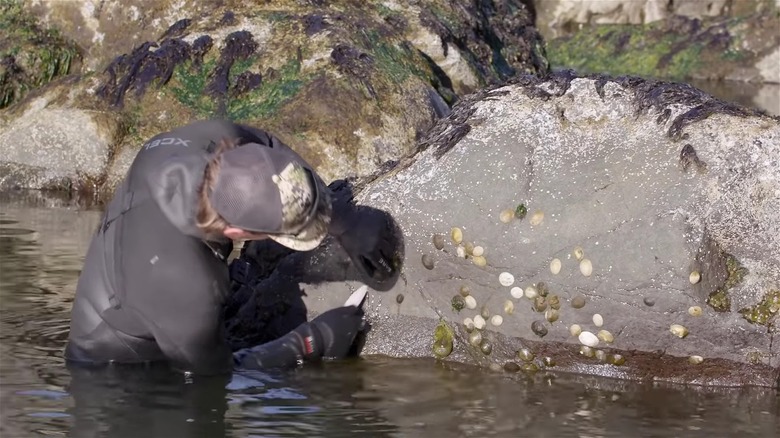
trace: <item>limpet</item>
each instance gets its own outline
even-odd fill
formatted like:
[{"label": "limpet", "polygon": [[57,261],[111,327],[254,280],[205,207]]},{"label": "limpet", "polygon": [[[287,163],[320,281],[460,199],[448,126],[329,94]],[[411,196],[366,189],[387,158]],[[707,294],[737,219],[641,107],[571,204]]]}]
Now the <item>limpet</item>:
[{"label": "limpet", "polygon": [[531,326],[532,330],[536,335],[540,337],[544,337],[548,333],[548,329],[545,327],[544,322],[540,320],[537,320],[533,322]]},{"label": "limpet", "polygon": [[490,320],[492,325],[496,326],[500,326],[503,322],[503,318],[501,315],[495,314],[497,315],[493,315]]},{"label": "limpet", "polygon": [[541,224],[542,223],[544,218],[544,214],[542,210],[538,210],[533,213],[533,214],[530,219],[529,222],[532,226],[536,226]]},{"label": "limpet", "polygon": [[468,255],[473,255],[474,246],[473,243],[469,242],[465,242],[467,243],[463,244],[464,250],[467,256]]},{"label": "limpet", "polygon": [[480,331],[476,330],[472,331],[469,335],[469,344],[476,347],[477,345],[478,347],[482,340],[482,335]]},{"label": "limpet", "polygon": [[560,310],[560,300],[558,296],[556,295],[550,295],[547,299],[548,303],[551,308],[556,310]]},{"label": "limpet", "polygon": [[607,353],[602,350],[596,350],[595,353],[595,357],[598,361],[602,362],[606,362],[607,360]]},{"label": "limpet", "polygon": [[487,339],[483,338],[480,344],[480,349],[484,355],[490,355],[492,351],[492,343]]},{"label": "limpet", "polygon": [[434,247],[438,250],[442,250],[444,247],[444,237],[440,234],[434,234],[432,238],[432,240]]},{"label": "limpet", "polygon": [[434,268],[434,261],[432,256],[428,254],[423,254],[421,260],[423,265],[426,269],[431,270]]},{"label": "limpet", "polygon": [[399,305],[400,304],[404,301],[404,295],[402,293],[398,293],[396,297],[396,301]]},{"label": "limpet", "polygon": [[510,300],[506,300],[504,304],[504,312],[509,315],[513,314],[514,310],[514,305],[512,301]]},{"label": "limpet", "polygon": [[461,286],[459,291],[461,295],[465,297],[469,295],[471,291],[469,286],[465,285],[464,285],[462,286]]},{"label": "limpet", "polygon": [[576,337],[580,335],[581,332],[582,334],[582,329],[580,325],[578,324],[572,324],[569,329],[571,335]]},{"label": "limpet", "polygon": [[464,298],[464,300],[465,304],[468,309],[475,309],[477,305],[476,299],[473,296],[469,295]]},{"label": "limpet", "polygon": [[462,242],[463,238],[463,234],[462,230],[458,227],[453,227],[451,230],[451,239],[452,239],[454,243],[459,244]]},{"label": "limpet", "polygon": [[474,322],[472,318],[466,317],[463,322],[465,330],[469,333],[473,332],[475,328]]},{"label": "limpet", "polygon": [[620,366],[624,364],[626,360],[625,357],[620,354],[615,354],[610,357],[610,361],[613,365],[617,366]]},{"label": "limpet", "polygon": [[485,328],[486,322],[484,318],[480,315],[476,315],[473,319],[474,325],[476,329],[481,330]]},{"label": "limpet", "polygon": [[643,300],[644,304],[650,307],[654,306],[655,302],[655,300],[649,297],[645,297]]},{"label": "limpet", "polygon": [[582,274],[587,277],[591,276],[593,269],[593,268],[592,264],[590,260],[586,258],[587,259],[582,259],[579,266]]},{"label": "limpet", "polygon": [[510,294],[513,298],[518,299],[522,298],[524,295],[523,289],[519,287],[516,286],[511,288],[510,293]]},{"label": "limpet", "polygon": [[531,299],[533,299],[539,296],[538,292],[535,286],[531,285],[533,286],[528,286],[525,290],[525,294],[526,298]]},{"label": "limpet", "polygon": [[549,291],[547,287],[546,283],[539,281],[535,286],[539,295],[543,297],[545,297],[548,295]]},{"label": "limpet", "polygon": [[465,258],[466,256],[466,251],[464,247],[460,245],[459,244],[456,248],[456,255],[461,258]]},{"label": "limpet", "polygon": [[481,246],[474,246],[472,250],[471,254],[476,257],[479,256],[483,256],[484,254],[484,248]]},{"label": "limpet", "polygon": [[484,256],[475,256],[472,258],[474,265],[482,267],[486,266],[487,262]]},{"label": "limpet", "polygon": [[691,306],[690,308],[689,306],[688,313],[692,316],[698,316],[702,315],[702,308],[699,306]]},{"label": "limpet", "polygon": [[550,263],[550,270],[553,275],[556,275],[560,273],[562,266],[561,260],[557,258],[553,258]]},{"label": "limpet", "polygon": [[572,253],[576,260],[581,261],[584,257],[584,251],[582,247],[578,246],[576,247],[575,247]]},{"label": "limpet", "polygon": [[693,355],[689,357],[689,363],[694,364],[694,365],[702,363],[704,359],[702,356],[694,355]]},{"label": "limpet", "polygon": [[613,343],[614,339],[614,337],[609,331],[605,330],[600,330],[597,335],[598,339],[604,342],[609,344]]},{"label": "limpet", "polygon": [[545,318],[548,322],[552,323],[558,320],[559,316],[559,314],[558,310],[554,309],[550,309],[545,312]]},{"label": "limpet", "polygon": [[595,326],[599,327],[603,326],[604,320],[603,322],[603,317],[599,314],[598,313],[593,315],[592,319]]},{"label": "limpet", "polygon": [[519,371],[520,367],[517,363],[513,362],[508,362],[504,364],[503,368],[506,372],[515,373]]},{"label": "limpet", "polygon": [[487,320],[490,316],[490,313],[488,308],[485,304],[481,307],[480,314],[483,318]]},{"label": "limpet", "polygon": [[670,327],[670,332],[676,336],[680,338],[685,338],[688,334],[688,329],[685,327],[681,325],[677,324],[672,324]]},{"label": "limpet", "polygon": [[539,367],[534,363],[524,363],[522,366],[522,371],[530,373],[534,373],[539,371]]},{"label": "limpet", "polygon": [[512,221],[515,217],[514,211],[510,209],[505,209],[500,212],[499,217],[500,221],[503,223],[508,223]]},{"label": "limpet", "polygon": [[578,336],[579,341],[584,345],[590,347],[594,347],[598,345],[599,341],[598,337],[594,334],[588,331],[582,331]]},{"label": "limpet", "polygon": [[530,349],[526,348],[523,348],[517,351],[517,357],[523,361],[524,362],[532,362],[535,356],[534,354]]},{"label": "limpet", "polygon": [[542,359],[543,363],[546,367],[553,367],[557,364],[556,363],[552,357],[547,356]]},{"label": "limpet", "polygon": [[545,311],[547,308],[547,302],[546,298],[540,296],[536,296],[538,297],[534,298],[534,303],[533,307],[535,311],[540,313]]},{"label": "limpet", "polygon": [[689,280],[691,284],[696,284],[700,281],[701,277],[700,273],[697,271],[695,270],[691,272],[689,276]]},{"label": "limpet", "polygon": [[584,345],[583,344],[580,348],[580,354],[581,354],[587,357],[593,357],[594,355],[594,351],[591,347]]},{"label": "limpet", "polygon": [[502,272],[499,276],[498,278],[501,285],[507,287],[511,286],[514,282],[514,277],[511,273],[507,272]]},{"label": "limpet", "polygon": [[452,299],[451,300],[451,305],[454,310],[459,312],[461,310],[466,306],[466,302],[464,297],[458,294],[459,295],[454,295]]},{"label": "limpet", "polygon": [[521,204],[518,205],[514,211],[514,213],[515,217],[521,220],[525,218],[527,214],[527,209],[525,205],[521,203]]},{"label": "limpet", "polygon": [[586,299],[584,295],[580,294],[577,294],[571,301],[571,306],[576,309],[580,309],[584,307],[586,303]]}]

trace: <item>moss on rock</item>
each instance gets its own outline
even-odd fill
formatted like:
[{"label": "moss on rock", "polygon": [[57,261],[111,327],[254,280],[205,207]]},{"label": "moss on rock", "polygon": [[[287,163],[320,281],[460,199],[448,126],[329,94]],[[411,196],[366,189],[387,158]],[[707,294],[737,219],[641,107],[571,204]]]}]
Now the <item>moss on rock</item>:
[{"label": "moss on rock", "polygon": [[58,77],[69,73],[80,61],[80,52],[76,46],[62,37],[57,30],[44,28],[39,25],[36,19],[24,10],[23,3],[19,0],[0,0],[0,32],[3,36],[0,40],[0,108],[4,108],[18,101],[30,90],[45,84]]},{"label": "moss on rock", "polygon": [[644,25],[610,24],[588,26],[569,36],[549,40],[547,50],[550,61],[555,68],[573,68],[584,73],[607,73],[613,75],[635,75],[647,77],[660,77],[678,80],[694,78],[703,79],[750,79],[759,73],[749,71],[761,58],[780,46],[780,36],[776,31],[780,23],[780,18],[769,14],[756,14],[745,17],[715,18],[703,20],[678,16]]},{"label": "moss on rock", "polygon": [[780,310],[780,290],[770,290],[764,297],[762,301],[750,307],[744,308],[739,311],[746,320],[754,324],[763,325],[768,325]]}]

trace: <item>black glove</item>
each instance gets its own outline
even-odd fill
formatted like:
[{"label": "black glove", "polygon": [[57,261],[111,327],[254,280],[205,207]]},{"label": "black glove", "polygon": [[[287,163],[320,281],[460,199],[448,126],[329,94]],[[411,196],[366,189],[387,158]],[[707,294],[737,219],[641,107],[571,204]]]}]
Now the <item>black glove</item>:
[{"label": "black glove", "polygon": [[349,209],[342,209],[337,212],[338,216],[333,219],[336,224],[332,229],[332,234],[336,237],[340,244],[349,255],[354,265],[366,281],[384,282],[395,277],[398,269],[394,260],[397,246],[397,237],[388,217],[381,210],[354,207]]},{"label": "black glove", "polygon": [[332,309],[327,311],[313,319],[309,324],[318,332],[321,346],[317,346],[316,350],[322,351],[322,357],[339,359],[347,356],[354,342],[357,335],[363,327],[364,323],[363,319],[364,313],[361,307],[347,306]]}]

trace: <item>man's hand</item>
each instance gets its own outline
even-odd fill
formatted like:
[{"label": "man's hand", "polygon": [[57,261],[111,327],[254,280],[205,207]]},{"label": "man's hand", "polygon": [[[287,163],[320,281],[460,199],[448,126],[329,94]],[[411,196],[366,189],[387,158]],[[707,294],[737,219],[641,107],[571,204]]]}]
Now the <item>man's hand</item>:
[{"label": "man's hand", "polygon": [[363,318],[364,314],[362,307],[350,306],[345,306],[332,309],[323,313],[309,323],[318,330],[321,337],[323,358],[332,358],[339,359],[347,356],[356,338],[364,323]]},{"label": "man's hand", "polygon": [[392,225],[387,217],[379,210],[364,208],[354,207],[350,209],[341,209],[333,220],[337,223],[333,233],[341,245],[349,255],[353,263],[366,281],[373,280],[381,283],[395,277],[397,269],[394,262],[397,244]]}]

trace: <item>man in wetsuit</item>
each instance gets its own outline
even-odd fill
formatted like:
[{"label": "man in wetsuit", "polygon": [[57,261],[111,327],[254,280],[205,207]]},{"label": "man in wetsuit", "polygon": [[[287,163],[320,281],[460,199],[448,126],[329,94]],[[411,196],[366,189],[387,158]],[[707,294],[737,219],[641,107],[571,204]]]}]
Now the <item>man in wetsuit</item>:
[{"label": "man in wetsuit", "polygon": [[[338,236],[346,228],[339,213],[334,216],[328,188],[302,158],[272,135],[254,128],[217,120],[196,122],[156,136],[143,145],[104,214],[100,228],[93,237],[77,287],[65,357],[69,362],[124,363],[167,361],[176,368],[196,374],[216,374],[230,372],[234,366],[256,368],[293,366],[303,361],[346,356],[362,324],[362,310],[354,306],[331,309],[274,341],[232,353],[225,338],[222,309],[231,285],[226,260],[235,239],[271,239],[294,250],[305,251],[316,248],[327,234]],[[373,265],[392,270],[387,260],[372,260]]]}]

